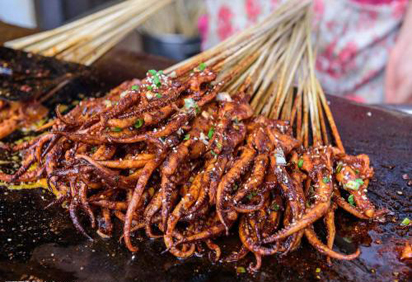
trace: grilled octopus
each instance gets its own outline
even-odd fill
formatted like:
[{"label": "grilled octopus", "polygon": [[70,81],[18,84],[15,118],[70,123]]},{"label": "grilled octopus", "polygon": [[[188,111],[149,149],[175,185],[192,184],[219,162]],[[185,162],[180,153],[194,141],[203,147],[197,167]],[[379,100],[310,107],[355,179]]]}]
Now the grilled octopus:
[{"label": "grilled octopus", "polygon": [[[215,69],[211,66],[206,68],[182,69],[167,75],[162,72],[150,71],[145,79],[125,82],[101,98],[91,98],[82,102],[64,116],[57,108],[57,118],[42,128],[44,133],[26,143],[6,146],[11,151],[22,153],[21,167],[13,174],[0,173],[0,180],[6,182],[31,182],[46,178],[49,189],[56,194],[56,199],[49,205],[65,203],[76,230],[92,240],[90,229],[84,227],[77,211],[82,210],[99,235],[105,237],[113,236],[113,219],[123,223],[122,241],[131,252],[139,251],[132,235],[141,230],[150,238],[163,240],[167,251],[179,258],[187,258],[206,249],[210,251],[209,256],[213,261],[219,260],[223,252],[216,241],[218,237],[229,236],[232,230],[240,239],[239,250],[226,257],[224,261],[237,261],[252,252],[257,262],[249,266],[250,272],[260,269],[263,256],[287,254],[299,248],[303,237],[330,262],[330,258],[348,260],[359,257],[359,249],[353,254],[342,254],[333,250],[336,229],[334,221],[335,209],[340,208],[363,220],[374,220],[383,214],[367,197],[368,183],[374,172],[366,155],[350,156],[329,145],[306,148],[293,136],[293,131],[288,122],[255,116],[249,103],[251,84],[245,85],[232,95],[222,95],[225,84],[235,73],[218,81]],[[323,219],[328,237],[326,244],[318,238],[313,224]]]}]

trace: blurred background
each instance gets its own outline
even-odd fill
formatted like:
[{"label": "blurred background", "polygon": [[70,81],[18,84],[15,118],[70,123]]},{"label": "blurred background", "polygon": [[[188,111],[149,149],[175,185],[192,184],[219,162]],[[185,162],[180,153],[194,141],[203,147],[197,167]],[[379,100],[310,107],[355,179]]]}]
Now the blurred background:
[{"label": "blurred background", "polygon": [[[129,36],[122,42],[121,47],[129,50],[138,51],[166,57],[176,60],[182,60],[200,52],[201,44],[198,28],[198,20],[201,15],[205,13],[204,1],[200,0],[179,0],[173,5],[169,5],[150,18],[145,24]],[[122,1],[104,0],[0,0],[0,21],[5,23],[22,27],[36,29],[40,31],[52,29]]]},{"label": "blurred background", "polygon": [[0,20],[10,24],[31,28],[37,28],[41,30],[51,29],[59,26],[68,21],[85,14],[90,13],[105,6],[110,5],[120,1],[106,0],[0,0]]}]

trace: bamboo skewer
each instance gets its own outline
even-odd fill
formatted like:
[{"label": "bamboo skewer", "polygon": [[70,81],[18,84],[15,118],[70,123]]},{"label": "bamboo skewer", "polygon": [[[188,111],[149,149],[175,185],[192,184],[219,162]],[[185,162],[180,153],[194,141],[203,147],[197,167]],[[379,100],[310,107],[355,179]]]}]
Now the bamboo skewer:
[{"label": "bamboo skewer", "polygon": [[[314,58],[310,37],[310,13],[307,8],[301,8],[306,11],[301,13],[296,9],[293,19],[283,16],[283,21],[277,24],[266,20],[255,29],[248,30],[224,42],[213,49],[188,61],[197,63],[204,62],[211,65],[218,60],[220,60],[219,66],[228,65],[228,70],[238,62],[240,58],[245,57],[251,54],[260,53],[260,57],[253,62],[248,69],[228,86],[229,92],[236,93],[248,78],[255,77],[251,103],[257,113],[272,117],[288,120],[296,127],[296,134],[306,147],[311,144],[316,145],[329,144],[326,121],[329,123],[334,141],[339,149],[344,150],[341,140],[323,92],[315,75]],[[275,31],[267,32],[268,25],[272,28],[278,27]],[[187,61],[179,66],[187,66]],[[294,85],[295,81],[297,85],[297,94]],[[254,33],[251,37],[250,32]]]},{"label": "bamboo skewer", "polygon": [[78,20],[55,29],[12,41],[6,42],[5,46],[16,49],[20,49],[46,56],[55,56],[60,59],[88,65],[92,64],[95,61],[124,38],[127,34],[140,25],[152,15],[159,10],[172,2],[174,0],[128,0]]},{"label": "bamboo skewer", "polygon": [[46,32],[39,33],[25,37],[6,42],[5,46],[12,48],[19,49],[23,49],[27,46],[45,39],[52,36],[80,27],[97,19],[103,17],[107,15],[115,12],[127,5],[129,3],[123,2],[122,3],[115,5],[101,11],[95,13],[73,22],[67,24],[49,31],[44,31]]}]

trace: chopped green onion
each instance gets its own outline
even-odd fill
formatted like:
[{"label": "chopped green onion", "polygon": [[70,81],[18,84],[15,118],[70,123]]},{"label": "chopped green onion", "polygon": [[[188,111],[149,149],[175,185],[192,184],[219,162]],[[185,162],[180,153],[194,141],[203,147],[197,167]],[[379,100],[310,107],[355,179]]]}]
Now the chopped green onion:
[{"label": "chopped green onion", "polygon": [[277,203],[275,203],[271,206],[271,210],[273,211],[277,211],[281,208],[280,207]]},{"label": "chopped green onion", "polygon": [[258,194],[254,191],[253,191],[246,197],[250,200],[255,196]]},{"label": "chopped green onion", "polygon": [[364,183],[365,182],[361,179],[359,178],[354,181],[356,182],[360,185],[363,185]]},{"label": "chopped green onion", "polygon": [[147,88],[147,90],[152,90],[154,88],[152,86],[148,85]]},{"label": "chopped green onion", "polygon": [[359,174],[360,171],[357,169],[355,171],[356,174]]},{"label": "chopped green onion", "polygon": [[211,154],[216,157],[217,157],[218,154],[216,153],[212,150],[211,149]]},{"label": "chopped green onion", "polygon": [[111,107],[112,106],[112,102],[109,100],[104,100],[103,102],[106,107]]},{"label": "chopped green onion", "polygon": [[153,81],[156,86],[159,87],[161,86],[161,84],[160,80],[158,76],[154,76],[154,77]]},{"label": "chopped green onion", "polygon": [[112,130],[114,132],[121,132],[122,130],[122,128],[118,127],[113,127]]},{"label": "chopped green onion", "polygon": [[243,267],[237,267],[236,270],[237,273],[246,273],[246,269]]},{"label": "chopped green onion", "polygon": [[330,182],[330,178],[328,177],[324,177],[323,180],[324,183],[329,183]]},{"label": "chopped green onion", "polygon": [[160,75],[163,75],[163,70],[161,70],[157,72],[159,76]]},{"label": "chopped green onion", "polygon": [[299,159],[298,163],[298,167],[301,168],[302,168],[304,161],[302,157],[301,159]]},{"label": "chopped green onion", "polygon": [[401,223],[402,226],[409,226],[411,222],[409,218],[404,218],[402,222]]},{"label": "chopped green onion", "polygon": [[133,85],[131,88],[131,90],[138,90],[139,88],[139,86],[137,85]]},{"label": "chopped green onion", "polygon": [[195,108],[197,105],[195,101],[193,100],[195,99],[189,98],[185,99],[184,98],[185,105],[183,106],[187,109]]},{"label": "chopped green onion", "polygon": [[344,186],[346,188],[352,190],[359,190],[360,184],[360,183],[356,181],[351,180],[347,182]]},{"label": "chopped green onion", "polygon": [[352,195],[351,194],[348,198],[348,201],[350,205],[355,206],[354,196]]},{"label": "chopped green onion", "polygon": [[157,74],[156,70],[152,70],[154,69],[148,71],[148,73],[150,73],[152,75],[156,75]]},{"label": "chopped green onion", "polygon": [[200,71],[204,71],[206,68],[206,64],[204,63],[200,63],[202,64],[199,64],[198,68]]},{"label": "chopped green onion", "polygon": [[91,149],[91,152],[94,153],[97,151],[97,146],[93,146]]},{"label": "chopped green onion", "polygon": [[155,97],[156,95],[156,98],[162,98],[162,95],[158,93],[156,93]]},{"label": "chopped green onion", "polygon": [[235,124],[238,125],[239,123],[239,121],[237,117],[236,117],[233,119]]},{"label": "chopped green onion", "polygon": [[190,138],[190,134],[186,134],[184,137],[184,140],[189,140]]},{"label": "chopped green onion", "polygon": [[143,124],[144,123],[143,119],[138,119],[134,125],[134,126],[136,129],[140,128]]},{"label": "chopped green onion", "polygon": [[222,149],[222,144],[218,142],[217,145],[218,148],[221,149]]},{"label": "chopped green onion", "polygon": [[342,163],[339,163],[336,169],[336,172],[339,173],[340,173],[343,167]]},{"label": "chopped green onion", "polygon": [[233,189],[235,191],[239,190],[238,189],[238,185],[236,184],[234,184]]},{"label": "chopped green onion", "polygon": [[212,139],[213,135],[214,135],[215,129],[214,127],[211,127],[208,132],[208,138],[211,139]]},{"label": "chopped green onion", "polygon": [[306,207],[309,208],[311,207],[311,204],[308,200],[306,203]]}]

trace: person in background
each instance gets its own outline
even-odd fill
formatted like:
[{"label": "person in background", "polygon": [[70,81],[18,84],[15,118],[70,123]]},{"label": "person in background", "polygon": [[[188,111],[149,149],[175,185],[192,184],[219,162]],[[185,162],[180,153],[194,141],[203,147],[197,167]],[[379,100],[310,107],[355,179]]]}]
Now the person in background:
[{"label": "person in background", "polygon": [[[314,30],[316,40],[317,54],[316,68],[318,77],[324,89],[328,93],[345,97],[358,102],[369,103],[412,103],[412,4],[407,0],[313,0],[314,18]],[[199,25],[202,36],[202,48],[206,49],[211,47],[237,32],[242,30],[260,21],[281,3],[288,0],[206,0],[207,14],[199,20]]]}]

